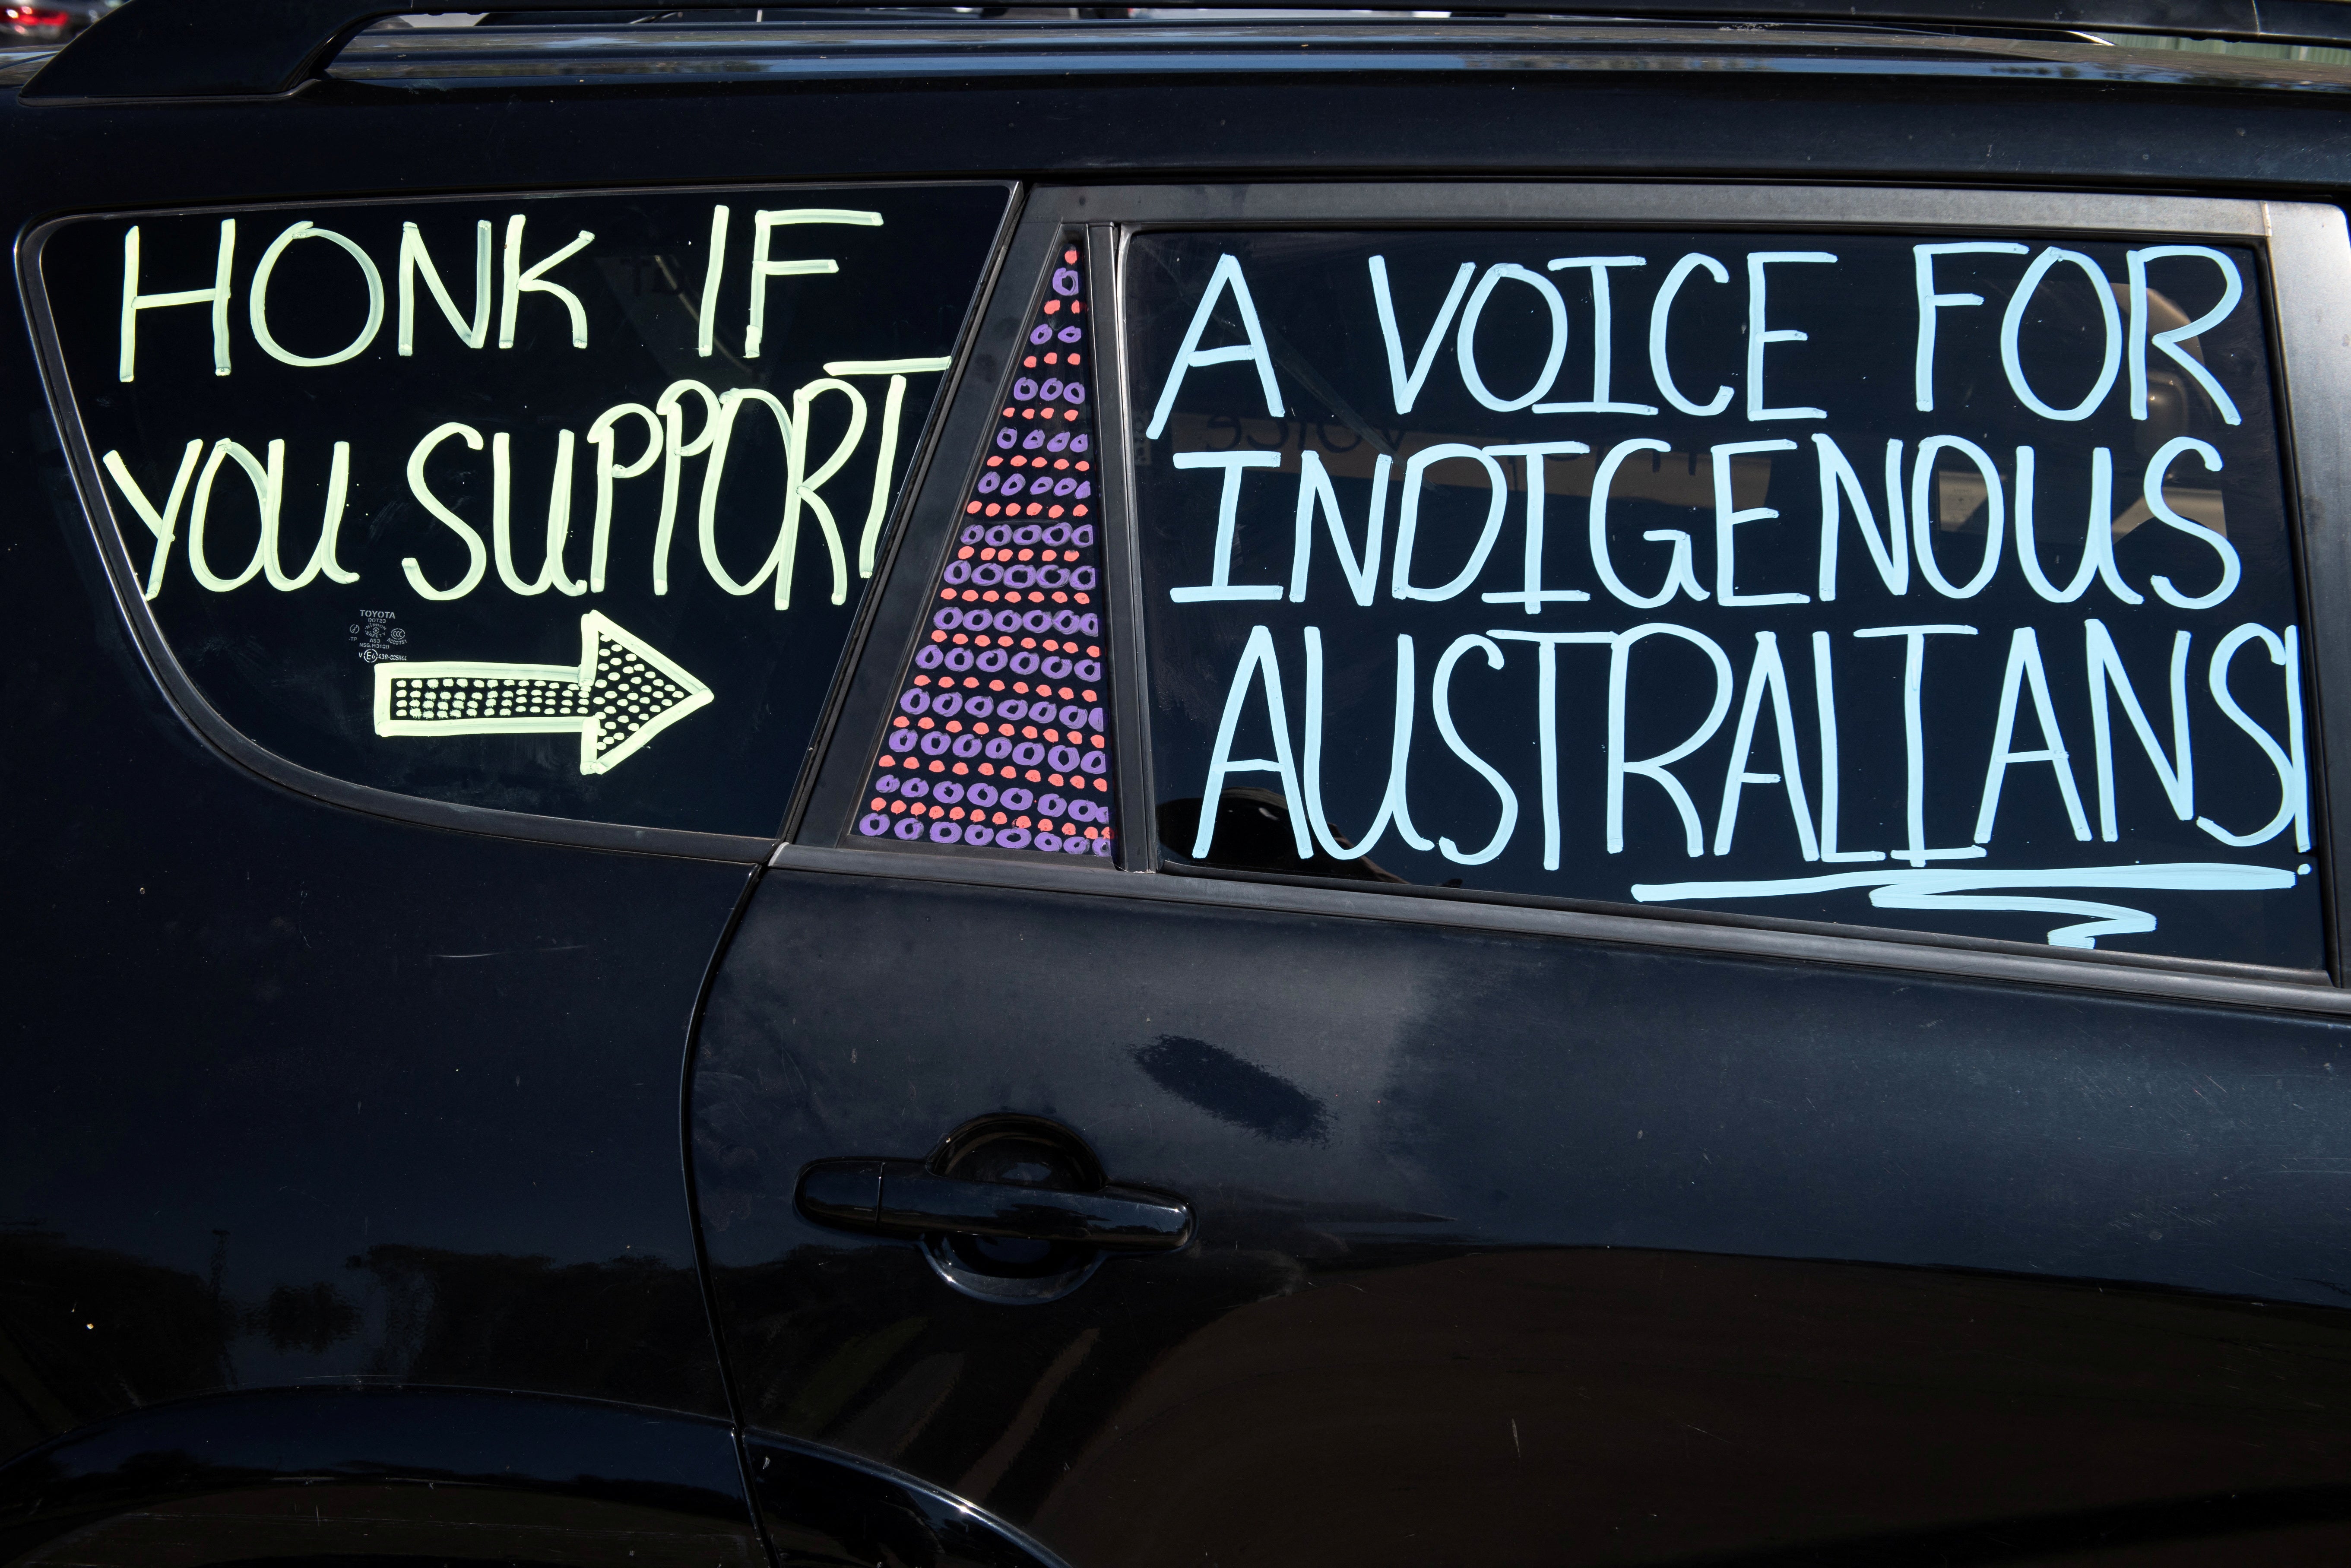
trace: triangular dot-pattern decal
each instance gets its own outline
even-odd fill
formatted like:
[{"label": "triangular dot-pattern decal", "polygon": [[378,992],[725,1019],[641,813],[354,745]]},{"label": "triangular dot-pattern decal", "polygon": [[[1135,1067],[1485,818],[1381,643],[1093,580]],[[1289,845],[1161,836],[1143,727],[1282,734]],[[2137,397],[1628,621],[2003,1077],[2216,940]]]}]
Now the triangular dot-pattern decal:
[{"label": "triangular dot-pattern decal", "polygon": [[886,736],[873,760],[854,831],[861,837],[1002,852],[1087,857],[1110,862],[1116,839],[1098,453],[1092,418],[1094,357],[1081,245],[1070,239],[1051,266],[947,561],[932,585],[929,622],[900,686]]}]

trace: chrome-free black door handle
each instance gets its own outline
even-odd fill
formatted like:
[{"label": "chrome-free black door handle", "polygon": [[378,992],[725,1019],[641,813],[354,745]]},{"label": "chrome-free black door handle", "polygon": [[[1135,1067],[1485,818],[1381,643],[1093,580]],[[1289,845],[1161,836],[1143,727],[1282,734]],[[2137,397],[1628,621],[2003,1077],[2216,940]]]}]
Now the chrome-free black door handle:
[{"label": "chrome-free black door handle", "polygon": [[851,1158],[815,1161],[802,1170],[795,1202],[802,1216],[822,1225],[881,1235],[905,1237],[947,1233],[1074,1244],[1105,1252],[1132,1253],[1176,1250],[1190,1241],[1194,1218],[1187,1204],[1169,1195],[1112,1186],[1080,1193],[1018,1183],[968,1180],[935,1175],[924,1162],[905,1159]]}]

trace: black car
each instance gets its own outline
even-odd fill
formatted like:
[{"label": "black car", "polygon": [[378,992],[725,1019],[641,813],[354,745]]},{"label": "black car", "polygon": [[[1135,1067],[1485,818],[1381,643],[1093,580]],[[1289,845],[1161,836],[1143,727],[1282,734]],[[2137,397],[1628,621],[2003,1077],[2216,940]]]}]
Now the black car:
[{"label": "black car", "polygon": [[2351,19],[2329,4],[1632,1],[1586,12],[505,11],[475,26],[381,26],[382,5],[130,0],[58,51],[0,69],[23,328],[0,343],[0,459],[16,476],[0,573],[7,1038],[0,1070],[0,1563],[524,1564],[2336,1563],[2351,1550],[2351,1013],[2335,829],[2351,820]]}]

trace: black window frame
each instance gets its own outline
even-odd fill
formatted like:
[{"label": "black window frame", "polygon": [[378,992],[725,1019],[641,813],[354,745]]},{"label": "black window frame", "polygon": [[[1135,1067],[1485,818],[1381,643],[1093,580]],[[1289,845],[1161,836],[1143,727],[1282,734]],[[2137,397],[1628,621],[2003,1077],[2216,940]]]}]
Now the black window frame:
[{"label": "black window frame", "polygon": [[[2351,486],[2351,231],[2335,205],[2238,198],[1892,187],[1366,182],[1040,187],[1029,193],[979,329],[935,449],[956,481],[987,434],[996,384],[1010,360],[1034,279],[1061,234],[1085,230],[1099,323],[1101,455],[1122,820],[1150,824],[1156,806],[1149,743],[1149,668],[1142,627],[1135,499],[1128,450],[1133,411],[1123,287],[1126,242],[1156,230],[1642,228],[1664,231],[2066,234],[2167,241],[2200,236],[2254,248],[2268,311],[2305,661],[2307,751],[2327,964],[2324,972],[1676,908],[1414,886],[1365,891],[1361,882],[1161,863],[1155,832],[1130,828],[1113,875],[1100,869],[842,848],[873,725],[853,722],[818,766],[806,809],[768,863],[778,867],[1029,888],[1569,937],[2351,1016],[2344,957],[2351,944],[2338,877],[2351,817],[2351,724],[2327,725],[2327,694],[2351,692],[2351,516],[2327,500]],[[892,684],[920,630],[927,584],[951,538],[962,486],[943,476],[911,498],[893,543],[904,563],[871,599],[873,626],[844,695],[845,712],[885,718]]]}]

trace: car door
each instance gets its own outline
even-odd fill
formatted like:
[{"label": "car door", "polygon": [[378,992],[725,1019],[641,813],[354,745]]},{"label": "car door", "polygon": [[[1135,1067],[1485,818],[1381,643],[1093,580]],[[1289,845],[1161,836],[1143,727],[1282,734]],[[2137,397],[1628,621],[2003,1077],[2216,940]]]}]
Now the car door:
[{"label": "car door", "polygon": [[822,1445],[922,1479],[1083,1564],[1479,1559],[1607,1562],[2316,1561],[2351,1531],[2343,1443],[2345,1073],[2315,697],[2339,657],[2334,476],[2343,219],[2325,207],[1887,191],[1416,186],[1041,190],[1029,201],[807,810],[761,879],[713,983],[689,1085],[699,1221],[725,1348],[754,1456]]}]

